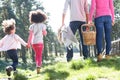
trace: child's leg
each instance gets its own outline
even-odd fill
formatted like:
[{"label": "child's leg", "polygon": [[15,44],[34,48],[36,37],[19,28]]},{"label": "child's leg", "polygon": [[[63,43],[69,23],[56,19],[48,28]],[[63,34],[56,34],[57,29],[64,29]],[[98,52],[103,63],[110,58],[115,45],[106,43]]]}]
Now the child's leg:
[{"label": "child's leg", "polygon": [[35,55],[36,67],[41,67],[42,63],[42,51],[44,46],[42,45],[44,44],[34,44],[32,45],[35,53]]},{"label": "child's leg", "polygon": [[13,49],[14,50],[8,50],[7,53],[9,56],[11,60],[12,58],[13,64],[10,66],[12,66],[14,71],[15,71],[18,64],[18,59],[17,50]]},{"label": "child's leg", "polygon": [[16,71],[16,68],[18,64],[18,59],[17,50],[13,49],[14,50],[8,50],[7,53],[10,58],[11,60],[12,58],[13,64],[10,66],[6,67],[7,75],[10,76],[11,74],[12,69],[13,70]]}]

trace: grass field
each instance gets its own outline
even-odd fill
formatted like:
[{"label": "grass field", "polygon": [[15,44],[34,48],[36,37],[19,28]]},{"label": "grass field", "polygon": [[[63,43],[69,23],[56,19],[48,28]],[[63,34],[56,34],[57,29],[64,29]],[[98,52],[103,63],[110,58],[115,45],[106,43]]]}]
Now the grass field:
[{"label": "grass field", "polygon": [[[96,62],[95,58],[91,58],[86,60],[79,59],[75,59],[72,61],[67,63],[66,61],[62,61],[58,59],[56,62],[54,59],[53,59],[49,61],[44,62],[42,68],[41,67],[41,72],[40,74],[36,74],[35,63],[29,62],[25,64],[21,63],[19,64],[18,69],[18,76],[17,74],[16,79],[12,74],[11,78],[14,80],[120,80],[120,59],[119,57],[115,57],[109,60],[103,59],[104,60],[100,62]],[[5,66],[9,63],[2,61],[4,60],[0,60],[0,80],[4,80],[9,77],[7,77],[4,68],[5,70]]]}]

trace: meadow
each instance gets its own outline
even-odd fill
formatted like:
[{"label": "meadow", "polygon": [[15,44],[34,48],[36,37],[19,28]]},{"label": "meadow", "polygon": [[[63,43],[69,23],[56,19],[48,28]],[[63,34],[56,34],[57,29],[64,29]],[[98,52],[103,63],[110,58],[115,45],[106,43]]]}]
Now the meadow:
[{"label": "meadow", "polygon": [[[85,60],[81,59],[77,59],[73,60],[70,62],[63,61],[58,59],[54,57],[50,58],[49,61],[43,61],[43,65],[41,69],[41,73],[40,74],[36,74],[36,70],[35,63],[29,61],[25,64],[21,62],[19,63],[18,67],[18,71],[17,75],[11,75],[12,80],[120,80],[120,57],[116,56],[118,57],[114,57],[109,60],[104,59],[100,62],[96,62],[96,58],[90,58]],[[0,60],[0,80],[4,80],[8,77],[5,72],[5,68],[7,64],[8,66],[8,62],[4,62],[4,60]],[[56,59],[58,60],[55,60]]]}]

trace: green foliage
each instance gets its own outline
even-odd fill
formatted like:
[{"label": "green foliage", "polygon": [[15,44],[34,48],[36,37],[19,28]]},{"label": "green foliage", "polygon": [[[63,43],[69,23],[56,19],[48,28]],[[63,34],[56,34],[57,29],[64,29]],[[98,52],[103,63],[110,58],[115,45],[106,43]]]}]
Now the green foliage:
[{"label": "green foliage", "polygon": [[28,80],[28,79],[24,74],[20,73],[15,75],[13,80]]},{"label": "green foliage", "polygon": [[87,75],[89,76],[85,79],[88,80],[96,80],[95,76],[91,75]]},{"label": "green foliage", "polygon": [[71,69],[78,70],[84,68],[85,64],[83,61],[78,61],[80,60],[76,61],[72,61],[70,67]]}]

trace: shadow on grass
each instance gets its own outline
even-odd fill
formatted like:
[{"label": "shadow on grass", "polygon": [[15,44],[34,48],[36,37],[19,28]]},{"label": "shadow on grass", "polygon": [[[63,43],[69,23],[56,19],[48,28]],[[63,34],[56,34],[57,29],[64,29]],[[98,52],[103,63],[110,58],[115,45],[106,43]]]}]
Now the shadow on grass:
[{"label": "shadow on grass", "polygon": [[36,67],[35,63],[20,63],[18,67],[18,68],[26,70],[26,69],[34,71],[36,68]]},{"label": "shadow on grass", "polygon": [[[36,68],[36,63],[28,60],[28,62],[26,63],[19,62],[18,68],[26,70],[26,69],[34,71]],[[49,65],[54,65],[56,63],[55,58],[55,57],[50,56],[46,58],[48,59],[47,60],[43,60],[42,65],[42,67],[45,67]]]},{"label": "shadow on grass", "polygon": [[[28,70],[26,69],[34,71],[36,69],[36,65],[35,62],[33,62],[30,60],[29,59],[27,63],[23,63],[22,61],[19,61],[18,68],[24,70]],[[48,65],[52,65],[56,63],[55,59],[56,58],[51,56],[46,59],[48,60],[44,60],[42,64],[42,67],[44,67]],[[4,60],[0,60],[0,72],[4,72],[5,71],[5,67],[11,64],[9,63],[11,62],[5,62]]]},{"label": "shadow on grass", "polygon": [[60,70],[56,71],[53,69],[45,69],[47,70],[43,71],[43,74],[45,74],[45,79],[43,80],[57,80],[55,79],[60,80],[64,80],[69,76],[69,72]]},{"label": "shadow on grass", "polygon": [[0,72],[4,72],[5,71],[5,67],[6,67],[8,63],[4,61],[0,60]]},{"label": "shadow on grass", "polygon": [[87,60],[86,59],[86,63],[89,65],[87,66],[99,67],[106,66],[104,67],[113,68],[116,70],[120,70],[120,57],[114,57],[108,60],[104,59],[100,62],[96,62],[93,58],[91,58]]},{"label": "shadow on grass", "polygon": [[44,67],[48,65],[53,65],[59,61],[55,61],[55,58],[57,57],[50,56],[49,57],[48,56],[46,60],[43,60],[42,67]]}]

